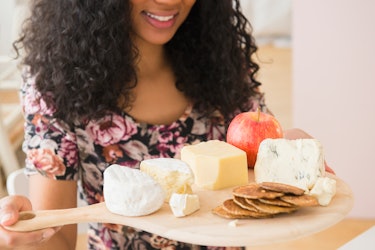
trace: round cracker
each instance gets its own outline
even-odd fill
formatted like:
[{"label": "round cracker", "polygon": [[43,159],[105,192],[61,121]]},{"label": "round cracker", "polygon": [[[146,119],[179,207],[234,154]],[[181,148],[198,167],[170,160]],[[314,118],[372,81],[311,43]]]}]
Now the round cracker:
[{"label": "round cracker", "polygon": [[246,199],[246,203],[247,202],[253,206],[259,211],[265,213],[272,214],[289,213],[293,212],[297,210],[297,207],[284,207],[268,204],[263,203],[258,200],[250,199]]},{"label": "round cracker", "polygon": [[284,201],[279,198],[272,199],[268,199],[262,198],[263,199],[258,199],[259,201],[263,203],[277,206],[286,207],[293,207],[294,205],[290,203]]},{"label": "round cracker", "polygon": [[241,186],[239,186],[233,189],[233,192],[232,192],[234,196],[243,197],[243,198],[252,199],[267,198],[271,199],[285,195],[283,193],[279,192],[272,191],[261,188],[259,184],[255,183],[249,183],[249,184]]},{"label": "round cracker", "polygon": [[305,191],[305,190],[302,189],[298,187],[283,183],[273,182],[263,182],[259,184],[263,189],[264,189],[272,191],[279,192],[286,194],[303,195]]},{"label": "round cracker", "polygon": [[253,206],[246,202],[245,198],[236,196],[234,196],[233,199],[234,202],[239,206],[245,209],[252,211],[257,211],[257,209]]},{"label": "round cracker", "polygon": [[221,217],[228,219],[241,219],[248,218],[247,216],[241,215],[235,215],[230,213],[223,208],[223,205],[220,205],[216,207],[212,210],[212,214],[213,213]]},{"label": "round cracker", "polygon": [[228,212],[232,214],[239,215],[250,215],[254,214],[251,212],[257,212],[255,211],[257,210],[253,211],[243,208],[235,203],[233,199],[227,199],[229,200],[225,200],[222,205],[223,205],[223,208]]},{"label": "round cracker", "polygon": [[246,214],[236,214],[232,212],[236,209],[234,207],[233,211],[228,211],[226,207],[225,207],[223,203],[222,205],[218,206],[212,210],[213,213],[220,216],[224,218],[231,219],[241,219],[260,218],[268,218],[273,216],[271,214],[267,214],[260,212],[251,211],[247,210]]},{"label": "round cracker", "polygon": [[303,195],[298,195],[300,196],[292,195],[285,195],[279,198],[282,200],[289,203],[299,207],[304,207],[315,206],[319,205],[318,200],[314,197],[310,195],[305,194]]}]

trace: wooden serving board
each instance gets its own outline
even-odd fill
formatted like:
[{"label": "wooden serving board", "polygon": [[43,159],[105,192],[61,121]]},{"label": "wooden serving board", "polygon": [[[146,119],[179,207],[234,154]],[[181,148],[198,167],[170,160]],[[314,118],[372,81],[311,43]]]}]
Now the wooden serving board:
[{"label": "wooden serving board", "polygon": [[[35,211],[36,216],[32,220],[27,217],[7,229],[16,231],[21,228],[25,231],[35,230],[39,228],[82,222],[98,222],[122,224],[138,228],[161,236],[179,241],[201,245],[222,246],[249,246],[269,244],[297,239],[323,230],[339,222],[349,213],[353,205],[353,196],[349,187],[341,180],[334,175],[329,176],[337,180],[337,192],[329,206],[325,207],[320,206],[316,207],[301,208],[296,212],[289,214],[278,215],[272,218],[262,219],[244,219],[238,220],[235,227],[229,225],[233,220],[225,219],[213,214],[211,210],[227,199],[232,197],[232,188],[215,191],[210,191],[193,187],[193,191],[199,195],[200,208],[197,212],[185,217],[176,218],[166,202],[161,209],[150,215],[138,217],[127,217],[111,213],[103,203],[71,209]],[[255,181],[252,169],[249,173],[249,182]]]},{"label": "wooden serving board", "polygon": [[[193,188],[194,192],[198,194],[201,206],[200,210],[186,217],[175,218],[167,203],[160,210],[153,214],[147,216],[137,217],[119,217],[118,224],[124,224],[157,234],[164,237],[184,242],[202,245],[223,246],[250,246],[270,244],[279,242],[292,240],[313,234],[328,228],[339,222],[349,213],[353,206],[353,195],[351,190],[347,184],[335,176],[328,174],[328,176],[337,180],[337,192],[329,206],[325,207],[320,206],[314,207],[302,208],[295,212],[290,214],[277,215],[276,217],[264,219],[239,219],[236,227],[228,226],[231,220],[222,218],[211,213],[212,209],[220,204],[225,200],[232,197],[232,188],[216,191],[208,191],[197,188]],[[249,171],[249,178],[250,182],[254,181],[253,171]]]}]

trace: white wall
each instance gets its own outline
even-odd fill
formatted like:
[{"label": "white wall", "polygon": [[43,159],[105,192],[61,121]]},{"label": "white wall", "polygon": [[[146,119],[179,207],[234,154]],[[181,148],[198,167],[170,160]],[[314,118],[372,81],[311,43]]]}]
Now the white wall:
[{"label": "white wall", "polygon": [[0,4],[0,55],[3,55],[8,53],[11,47],[10,45],[11,43],[11,30],[13,17],[14,7],[15,4],[14,1],[8,0],[2,0]]},{"label": "white wall", "polygon": [[272,43],[277,45],[288,46],[290,45],[291,26],[291,12],[292,0],[239,0],[243,11],[246,16],[250,21],[253,28],[253,34],[256,38],[257,44]]},{"label": "white wall", "polygon": [[14,56],[12,45],[13,41],[18,38],[18,35],[21,24],[28,12],[27,6],[28,2],[27,0],[0,0],[0,55],[5,55]]},{"label": "white wall", "polygon": [[303,128],[311,133],[323,143],[327,160],[338,176],[350,185],[354,193],[355,199],[355,205],[349,216],[358,217],[375,218],[375,72],[375,0],[307,0],[303,1],[293,0],[293,7],[293,98],[293,108],[294,126]]}]

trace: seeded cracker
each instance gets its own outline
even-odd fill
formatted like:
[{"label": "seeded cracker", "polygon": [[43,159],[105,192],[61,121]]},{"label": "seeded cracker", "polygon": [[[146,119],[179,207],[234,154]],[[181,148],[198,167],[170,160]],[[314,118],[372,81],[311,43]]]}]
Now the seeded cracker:
[{"label": "seeded cracker", "polygon": [[256,183],[249,183],[249,184],[242,186],[237,187],[233,189],[233,195],[236,196],[251,199],[267,198],[271,199],[285,195],[281,192],[277,192],[266,190],[262,188]]},{"label": "seeded cracker", "polygon": [[297,207],[284,207],[267,204],[261,202],[257,200],[250,199],[246,199],[246,202],[255,207],[258,211],[269,214],[272,214],[289,213],[293,212],[297,210]]},{"label": "seeded cracker", "polygon": [[298,196],[294,195],[285,195],[279,198],[282,200],[289,203],[299,207],[304,207],[315,206],[319,205],[318,200],[314,197],[310,195],[305,194],[303,195]]},{"label": "seeded cracker", "polygon": [[259,185],[264,189],[272,191],[279,192],[286,194],[303,195],[305,191],[302,189],[295,186],[290,185],[282,183],[270,182],[263,182]]},{"label": "seeded cracker", "polygon": [[274,206],[289,207],[294,207],[296,206],[292,204],[284,201],[280,199],[280,197],[273,199],[266,199],[264,198],[258,199],[259,201],[265,204],[276,205]]},{"label": "seeded cracker", "polygon": [[235,215],[228,212],[223,208],[223,205],[220,205],[216,207],[211,211],[215,214],[221,217],[228,219],[244,219],[248,218],[248,216],[242,215]]},{"label": "seeded cracker", "polygon": [[245,199],[246,198],[235,196],[233,196],[233,200],[235,204],[236,203],[239,206],[245,209],[252,211],[257,211],[257,209],[253,206],[247,203]]}]

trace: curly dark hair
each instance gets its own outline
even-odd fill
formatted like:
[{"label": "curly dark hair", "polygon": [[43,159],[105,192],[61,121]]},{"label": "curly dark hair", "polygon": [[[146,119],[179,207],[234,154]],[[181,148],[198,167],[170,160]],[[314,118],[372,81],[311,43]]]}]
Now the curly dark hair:
[{"label": "curly dark hair", "polygon": [[[49,106],[53,105],[56,109],[55,117],[62,119],[71,124],[77,119],[96,119],[101,117],[108,111],[119,111],[131,105],[130,91],[137,84],[136,65],[138,52],[130,37],[131,23],[130,19],[131,5],[129,1],[119,0],[33,0],[31,16],[24,22],[22,37],[14,43],[16,50],[24,48],[26,53],[22,63],[28,67],[31,74],[36,76],[36,86]],[[254,77],[260,66],[251,59],[257,48],[251,33],[251,25],[242,13],[238,0],[197,0],[186,20],[166,47],[167,52],[177,79],[176,87],[195,103],[196,107],[208,112],[217,109],[227,118],[236,109],[245,110],[249,96],[255,94],[260,83]]]}]

